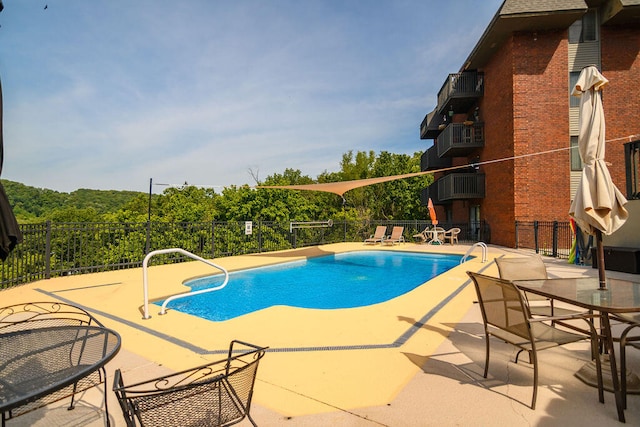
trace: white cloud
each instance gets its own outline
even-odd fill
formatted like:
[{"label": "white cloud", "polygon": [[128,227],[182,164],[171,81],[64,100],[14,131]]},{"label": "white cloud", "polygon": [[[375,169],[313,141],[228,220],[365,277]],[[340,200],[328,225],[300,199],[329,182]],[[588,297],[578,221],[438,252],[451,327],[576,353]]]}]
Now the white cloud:
[{"label": "white cloud", "polygon": [[150,176],[159,181],[228,185],[253,184],[249,167],[262,178],[290,167],[314,178],[321,172],[338,170],[342,154],[351,149],[415,153],[424,149],[425,143],[419,140],[418,129],[423,116],[435,106],[437,93],[447,73],[457,71],[502,1],[468,1],[448,2],[416,0],[377,3],[321,1],[205,1],[173,2],[164,0],[92,2],[77,1],[55,2],[43,11],[38,0],[6,1],[0,20],[4,40],[0,41],[0,64],[5,100],[5,162],[2,178],[67,192],[79,188],[147,190]]}]

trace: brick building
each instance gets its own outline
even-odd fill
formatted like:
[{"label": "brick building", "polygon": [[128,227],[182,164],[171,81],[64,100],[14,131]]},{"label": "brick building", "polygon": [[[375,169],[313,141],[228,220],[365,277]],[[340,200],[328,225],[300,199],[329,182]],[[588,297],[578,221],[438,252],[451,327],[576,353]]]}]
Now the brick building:
[{"label": "brick building", "polygon": [[[511,247],[516,244],[515,221],[569,221],[568,210],[579,180],[581,167],[578,151],[569,147],[577,145],[578,125],[578,98],[571,100],[570,93],[583,66],[595,64],[609,81],[603,92],[607,140],[606,157],[614,183],[626,195],[625,143],[631,142],[627,136],[640,134],[640,86],[637,82],[640,77],[640,0],[505,0],[459,71],[446,76],[434,110],[427,115],[420,126],[420,138],[433,141],[422,157],[422,171],[448,169],[435,174],[435,182],[423,192],[423,204],[431,197],[439,217],[450,223],[470,223],[472,232],[478,232],[480,240]],[[545,151],[552,152],[533,156],[528,155]]]}]

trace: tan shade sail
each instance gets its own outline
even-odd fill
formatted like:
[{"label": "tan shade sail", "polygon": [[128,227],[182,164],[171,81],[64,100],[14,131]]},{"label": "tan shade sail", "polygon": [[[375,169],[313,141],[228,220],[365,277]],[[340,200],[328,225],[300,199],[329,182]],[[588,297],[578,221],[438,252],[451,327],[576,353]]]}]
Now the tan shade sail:
[{"label": "tan shade sail", "polygon": [[406,174],[382,177],[336,182],[311,184],[297,185],[273,186],[256,186],[256,188],[271,189],[305,190],[310,191],[320,191],[333,193],[343,197],[346,192],[353,189],[366,186],[395,180],[430,174],[434,173],[434,171],[424,171],[422,172],[418,172]]},{"label": "tan shade sail", "polygon": [[605,122],[601,96],[601,90],[609,82],[598,70],[595,66],[588,66],[583,69],[574,88],[572,95],[581,97],[580,104],[580,118],[578,142],[578,148],[583,164],[583,169],[580,182],[568,213],[575,218],[577,224],[585,231],[591,234],[595,234],[595,229],[599,230],[606,235],[610,235],[623,225],[628,217],[628,213],[624,206],[628,201],[613,183],[605,161]]}]

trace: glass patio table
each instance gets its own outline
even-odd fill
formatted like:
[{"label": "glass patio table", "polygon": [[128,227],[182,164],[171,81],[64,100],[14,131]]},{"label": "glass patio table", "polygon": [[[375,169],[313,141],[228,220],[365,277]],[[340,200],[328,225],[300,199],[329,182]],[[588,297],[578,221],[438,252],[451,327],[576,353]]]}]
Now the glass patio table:
[{"label": "glass patio table", "polygon": [[[529,280],[518,280],[513,282],[517,287],[527,292],[543,296],[600,313],[602,337],[605,347],[609,353],[609,358],[612,375],[612,381],[619,421],[625,422],[624,411],[624,405],[617,370],[610,319],[610,315],[615,314],[640,312],[640,282],[612,279],[607,279],[607,290],[599,290],[599,280],[595,278],[555,278],[553,279]],[[604,402],[602,393],[599,401]]]},{"label": "glass patio table", "polygon": [[109,426],[109,418],[106,403],[106,374],[103,366],[116,355],[120,348],[121,343],[120,336],[114,331],[101,326],[77,325],[79,326],[61,326],[26,329],[0,334],[0,410],[2,414],[2,426],[11,416],[11,411],[69,387],[73,386],[68,395],[78,392],[77,385],[81,380],[102,369],[100,378],[105,381],[105,410]]}]

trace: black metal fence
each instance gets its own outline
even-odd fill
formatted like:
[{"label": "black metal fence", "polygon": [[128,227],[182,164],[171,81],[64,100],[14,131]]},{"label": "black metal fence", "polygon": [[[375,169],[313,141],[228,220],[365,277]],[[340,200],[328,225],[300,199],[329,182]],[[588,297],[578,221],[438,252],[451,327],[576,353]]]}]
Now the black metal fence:
[{"label": "black metal fence", "polygon": [[[410,242],[413,236],[432,224],[428,221],[332,222],[331,227],[326,224],[300,224],[292,227],[290,223],[255,221],[250,224],[243,222],[123,223],[58,223],[24,224],[20,226],[24,239],[0,266],[0,289],[51,277],[141,267],[146,254],[153,250],[178,247],[207,259],[236,255],[266,252],[332,243],[361,241],[370,236],[377,225],[386,225],[390,234],[391,226],[404,226],[404,238]],[[462,230],[458,237],[460,242],[490,241],[488,230],[484,223],[460,224],[439,224],[444,228],[458,227]],[[152,258],[154,264],[187,261],[180,254],[168,254]]]},{"label": "black metal fence", "polygon": [[[516,221],[515,227],[516,239],[516,248],[534,249],[537,253],[558,258],[567,259],[570,257],[573,244],[574,244],[574,234],[571,228],[570,222],[548,221]],[[590,264],[591,260],[590,248],[593,240],[586,236],[578,230],[578,236],[576,240],[578,262],[582,264]]]}]

